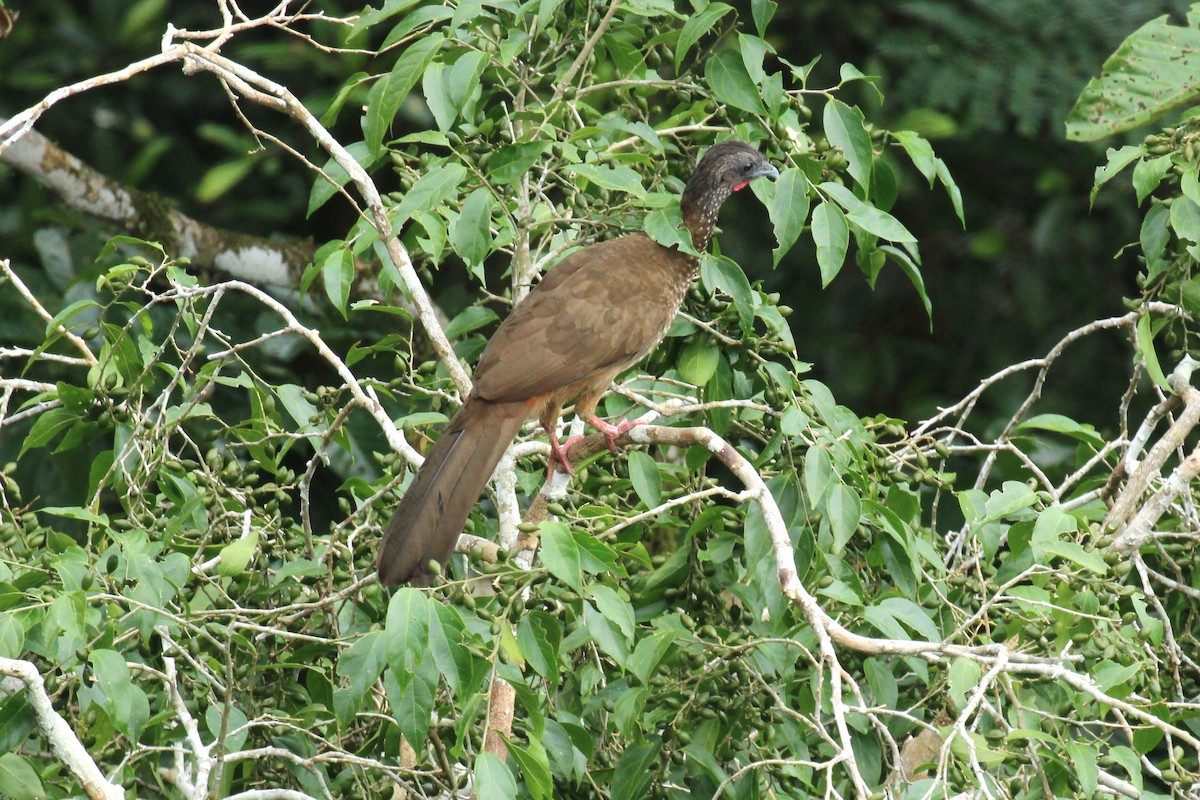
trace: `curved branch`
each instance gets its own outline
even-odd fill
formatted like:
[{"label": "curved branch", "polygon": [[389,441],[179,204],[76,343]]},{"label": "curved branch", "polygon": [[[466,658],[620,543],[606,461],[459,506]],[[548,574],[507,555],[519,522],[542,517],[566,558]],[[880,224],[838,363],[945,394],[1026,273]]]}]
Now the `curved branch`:
[{"label": "curved branch", "polygon": [[108,781],[65,720],[55,711],[40,674],[32,663],[28,661],[0,657],[0,674],[19,680],[24,686],[27,699],[34,713],[39,731],[45,738],[57,758],[77,779],[90,800],[123,800],[125,794],[124,789]]}]

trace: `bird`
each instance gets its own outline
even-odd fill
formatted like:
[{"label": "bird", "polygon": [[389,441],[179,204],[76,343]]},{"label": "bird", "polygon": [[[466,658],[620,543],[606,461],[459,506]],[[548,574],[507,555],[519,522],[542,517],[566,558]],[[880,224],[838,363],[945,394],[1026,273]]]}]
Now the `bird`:
[{"label": "bird", "polygon": [[[617,375],[641,361],[665,336],[699,267],[698,257],[675,246],[664,246],[640,232],[584,246],[557,263],[499,325],[479,358],[469,396],[447,424],[400,501],[381,538],[377,561],[378,578],[386,585],[430,586],[438,569],[449,561],[469,514],[483,492],[501,456],[527,419],[537,418],[549,436],[551,471],[557,464],[572,473],[567,453],[576,436],[560,444],[555,432],[562,407],[575,400],[575,414],[601,432],[615,453],[615,439],[638,423],[628,420],[613,424],[596,417],[597,404]],[[777,179],[779,173],[755,147],[732,139],[709,146],[688,180],[680,200],[680,213],[696,254],[707,250],[723,201],[758,177]]]}]

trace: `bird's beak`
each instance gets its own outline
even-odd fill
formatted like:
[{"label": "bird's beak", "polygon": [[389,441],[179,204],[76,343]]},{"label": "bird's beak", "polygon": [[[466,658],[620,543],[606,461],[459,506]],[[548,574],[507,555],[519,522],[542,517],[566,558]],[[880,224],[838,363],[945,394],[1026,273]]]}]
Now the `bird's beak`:
[{"label": "bird's beak", "polygon": [[752,177],[766,177],[775,180],[779,178],[779,172],[774,166],[764,161],[755,171]]}]

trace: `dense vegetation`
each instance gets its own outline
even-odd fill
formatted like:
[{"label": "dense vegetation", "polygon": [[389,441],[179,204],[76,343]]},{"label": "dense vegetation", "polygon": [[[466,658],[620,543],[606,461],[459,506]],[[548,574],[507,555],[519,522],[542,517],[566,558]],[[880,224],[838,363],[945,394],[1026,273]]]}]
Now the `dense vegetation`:
[{"label": "dense vegetation", "polygon": [[[391,0],[360,12],[331,2],[244,18],[235,6],[142,2],[115,16],[51,2],[0,17],[12,30],[0,43],[0,231],[0,737],[0,790],[18,798],[78,796],[289,797],[930,797],[1191,796],[1199,771],[1195,490],[1200,395],[1192,385],[1200,215],[1195,98],[1200,19],[1149,20],[1158,4],[1073,3],[1032,17],[1018,2],[867,4],[848,20],[839,6],[646,0],[447,3]],[[377,536],[416,464],[469,385],[469,370],[497,320],[570,247],[636,229],[673,242],[681,181],[704,146],[731,135],[761,147],[782,174],[728,204],[726,226],[666,341],[604,401],[603,414],[647,417],[616,456],[592,438],[574,479],[545,482],[545,437],[530,425],[469,522],[469,551],[432,590],[383,590],[373,575]],[[975,185],[977,162],[1003,173],[1016,207]],[[1066,121],[1068,137],[1052,145],[1087,176],[1045,156],[1040,139]],[[797,21],[843,19],[830,45]],[[1004,320],[1026,321],[1035,338],[1009,342]],[[860,60],[813,56],[837,43]]]}]

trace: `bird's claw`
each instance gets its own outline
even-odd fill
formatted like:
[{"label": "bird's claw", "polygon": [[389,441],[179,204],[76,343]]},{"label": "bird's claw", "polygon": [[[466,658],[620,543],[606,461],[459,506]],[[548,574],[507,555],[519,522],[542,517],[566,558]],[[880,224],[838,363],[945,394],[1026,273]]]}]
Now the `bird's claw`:
[{"label": "bird's claw", "polygon": [[635,427],[646,424],[645,421],[626,419],[615,425],[597,418],[586,420],[604,435],[608,448],[615,456],[619,451],[615,440]]},{"label": "bird's claw", "polygon": [[[571,476],[575,476],[575,470],[569,458],[569,449],[584,438],[583,434],[574,434],[561,443],[555,438],[551,438],[550,445],[549,465],[551,474],[559,467],[567,474]],[[616,440],[633,428],[647,423],[641,420],[623,420],[615,425],[597,418],[585,420],[604,436],[608,449],[615,455],[619,453]]]},{"label": "bird's claw", "polygon": [[568,453],[569,449],[582,437],[576,436],[571,436],[565,442],[560,443],[554,439],[551,440],[550,447],[549,465],[551,474],[555,471],[556,467],[560,467],[564,472],[570,476],[574,476],[575,471],[570,461]]}]

